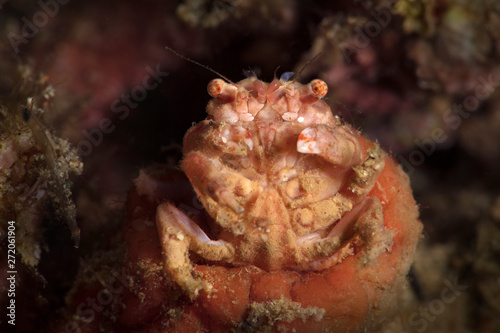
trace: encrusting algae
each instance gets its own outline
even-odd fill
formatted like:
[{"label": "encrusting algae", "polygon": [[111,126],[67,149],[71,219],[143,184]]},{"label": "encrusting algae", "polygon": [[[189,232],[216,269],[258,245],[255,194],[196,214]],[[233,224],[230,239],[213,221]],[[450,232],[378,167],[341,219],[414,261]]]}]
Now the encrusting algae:
[{"label": "encrusting algae", "polygon": [[50,217],[68,224],[75,244],[79,245],[79,229],[76,223],[76,209],[71,199],[69,173],[81,174],[83,166],[73,147],[65,140],[54,135],[41,121],[54,93],[52,86],[47,83],[43,76],[34,76],[28,66],[21,66],[19,71],[23,74],[9,96],[0,102],[0,220],[5,221],[16,221],[17,241],[16,248],[23,262],[29,266],[36,266],[40,258],[44,218]]}]

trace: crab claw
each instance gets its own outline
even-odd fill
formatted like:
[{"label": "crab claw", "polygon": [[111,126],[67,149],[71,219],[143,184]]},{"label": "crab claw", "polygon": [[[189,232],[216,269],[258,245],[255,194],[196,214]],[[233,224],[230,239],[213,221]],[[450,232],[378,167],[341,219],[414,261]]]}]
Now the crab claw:
[{"label": "crab claw", "polygon": [[244,211],[243,207],[239,204],[231,190],[231,183],[234,177],[232,171],[223,172],[224,169],[219,160],[207,158],[204,154],[193,152],[186,156],[182,163],[182,169],[183,169],[193,185],[197,188],[199,188],[202,198],[207,197],[211,198],[220,205],[227,207],[237,214],[242,214]]},{"label": "crab claw", "polygon": [[316,141],[317,131],[315,128],[310,127],[303,130],[299,135],[297,143],[297,151],[303,153],[314,154],[318,154],[322,151],[319,149],[319,145],[317,139]]},{"label": "crab claw", "polygon": [[352,132],[346,128],[341,126],[334,128],[322,125],[318,125],[311,127],[307,127],[299,134],[297,142],[297,151],[301,153],[312,154],[316,154],[333,164],[338,166],[349,167],[358,164],[362,161],[361,149],[358,141],[354,136]]}]

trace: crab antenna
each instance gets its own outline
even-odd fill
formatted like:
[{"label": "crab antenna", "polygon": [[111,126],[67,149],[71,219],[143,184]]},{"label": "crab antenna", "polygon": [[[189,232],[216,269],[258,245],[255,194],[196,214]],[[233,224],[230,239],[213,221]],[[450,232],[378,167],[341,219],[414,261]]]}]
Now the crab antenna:
[{"label": "crab antenna", "polygon": [[320,52],[308,61],[299,71],[295,76],[292,82],[293,83],[295,83],[298,79],[300,76],[300,75],[307,66],[322,54],[322,52]]},{"label": "crab antenna", "polygon": [[278,78],[277,77],[277,72],[280,67],[279,65],[275,70],[274,73],[274,79]]},{"label": "crab antenna", "polygon": [[173,49],[167,46],[165,46],[165,48],[166,50],[171,52],[182,59],[186,60],[208,70],[227,81],[228,82],[234,85],[234,83],[226,77],[216,71],[208,66],[198,62],[183,55],[179,53]]}]

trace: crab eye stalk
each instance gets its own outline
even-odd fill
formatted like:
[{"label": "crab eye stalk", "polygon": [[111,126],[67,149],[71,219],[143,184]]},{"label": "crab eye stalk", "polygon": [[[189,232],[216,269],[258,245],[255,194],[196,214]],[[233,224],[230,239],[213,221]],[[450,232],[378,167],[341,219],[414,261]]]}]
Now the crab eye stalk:
[{"label": "crab eye stalk", "polygon": [[323,98],[327,93],[328,91],[328,87],[326,83],[322,80],[318,79],[315,79],[311,81],[309,85],[310,85],[311,89],[315,96],[319,98]]},{"label": "crab eye stalk", "polygon": [[207,87],[207,92],[208,90],[209,95],[215,98],[220,95],[226,83],[221,79],[212,79],[214,80],[210,81]]}]

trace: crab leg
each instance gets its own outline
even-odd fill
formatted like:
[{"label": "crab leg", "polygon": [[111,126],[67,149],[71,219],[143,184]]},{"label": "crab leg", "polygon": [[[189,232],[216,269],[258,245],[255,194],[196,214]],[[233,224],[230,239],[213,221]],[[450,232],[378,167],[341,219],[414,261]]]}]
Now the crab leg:
[{"label": "crab leg", "polygon": [[183,213],[171,203],[164,203],[158,207],[157,211],[156,222],[162,246],[163,263],[165,273],[170,276],[193,298],[197,296],[200,290],[210,291],[211,286],[201,279],[194,276],[193,271],[194,269],[189,259],[189,251],[191,250],[208,260],[226,260],[232,258],[235,252],[233,246],[221,240],[217,241],[211,240],[198,225]]},{"label": "crab leg", "polygon": [[[358,234],[365,244],[366,248],[362,257],[363,263],[367,263],[375,259],[387,249],[391,247],[393,234],[390,231],[386,230],[383,224],[382,207],[378,198],[374,197],[369,197],[360,202],[354,209],[345,214],[337,224],[333,228],[326,237],[320,238],[316,234],[308,235],[299,238],[298,243],[306,254],[307,257],[314,258],[321,257],[326,258],[332,256],[354,236]],[[311,263],[311,267],[322,266],[322,260]]]}]

